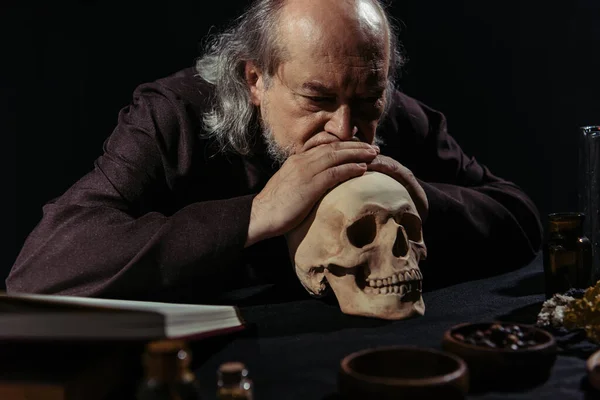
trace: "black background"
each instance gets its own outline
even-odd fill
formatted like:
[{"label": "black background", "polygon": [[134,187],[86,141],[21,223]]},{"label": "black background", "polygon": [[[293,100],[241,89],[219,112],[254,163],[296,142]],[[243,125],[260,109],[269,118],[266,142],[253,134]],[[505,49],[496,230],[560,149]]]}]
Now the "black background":
[{"label": "black background", "polygon": [[[399,84],[406,93],[447,114],[449,129],[468,155],[473,155],[498,175],[518,183],[531,197],[542,213],[577,209],[578,126],[600,124],[600,4],[597,0],[541,1],[491,1],[405,0],[393,2],[392,11],[401,26],[400,36],[410,60]],[[97,1],[50,3],[42,5],[5,4],[0,7],[0,103],[2,143],[3,211],[1,227],[4,238],[0,253],[0,276],[6,276],[27,234],[39,223],[43,203],[61,194],[73,182],[91,169],[94,159],[101,154],[101,146],[116,124],[118,111],[130,102],[133,89],[139,84],[156,79],[193,64],[205,35],[241,12],[247,1],[210,2],[211,12],[201,0],[174,0],[157,5],[139,3],[115,4]]]}]

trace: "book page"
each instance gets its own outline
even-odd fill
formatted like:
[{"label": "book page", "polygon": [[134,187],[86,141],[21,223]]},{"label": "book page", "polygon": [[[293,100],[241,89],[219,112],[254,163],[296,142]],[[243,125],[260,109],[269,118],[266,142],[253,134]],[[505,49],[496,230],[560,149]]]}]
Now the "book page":
[{"label": "book page", "polygon": [[15,293],[0,293],[0,339],[44,339],[48,338],[61,339],[106,339],[123,338],[130,339],[171,338],[209,334],[218,334],[244,328],[244,322],[235,306],[185,304],[93,298],[70,296]]},{"label": "book page", "polygon": [[87,308],[94,308],[99,307],[114,310],[125,310],[155,312],[165,315],[175,316],[177,315],[206,316],[210,319],[223,314],[236,314],[236,310],[234,306],[215,305],[206,305],[184,304],[138,301],[93,298],[70,296],[27,294],[12,294],[0,293],[0,303],[3,297],[9,300],[21,300],[27,303],[45,305],[57,305],[80,306]]}]

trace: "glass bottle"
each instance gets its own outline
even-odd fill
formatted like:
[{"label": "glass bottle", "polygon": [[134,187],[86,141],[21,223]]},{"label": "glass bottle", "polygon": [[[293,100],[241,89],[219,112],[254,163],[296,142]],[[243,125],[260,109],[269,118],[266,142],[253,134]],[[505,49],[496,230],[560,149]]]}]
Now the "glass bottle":
[{"label": "glass bottle", "polygon": [[579,288],[584,289],[594,284],[592,266],[592,253],[591,242],[583,233],[584,214],[576,212],[566,212],[549,214],[549,223],[543,250],[544,255],[545,289],[546,298],[550,298],[557,293],[563,293],[572,288]]},{"label": "glass bottle", "polygon": [[178,340],[160,340],[147,343],[143,358],[143,363],[145,376],[138,388],[136,395],[137,400],[201,400],[199,385],[189,367],[191,360],[191,354],[185,342]]},{"label": "glass bottle", "polygon": [[600,278],[600,125],[592,125],[580,127],[579,164],[579,188],[578,192],[579,202],[579,208],[586,216],[584,223],[584,233],[590,240],[592,244],[592,274],[596,280]]},{"label": "glass bottle", "polygon": [[253,387],[251,379],[248,376],[248,371],[244,364],[240,362],[227,362],[220,365],[217,372],[217,400],[252,400],[253,396]]}]

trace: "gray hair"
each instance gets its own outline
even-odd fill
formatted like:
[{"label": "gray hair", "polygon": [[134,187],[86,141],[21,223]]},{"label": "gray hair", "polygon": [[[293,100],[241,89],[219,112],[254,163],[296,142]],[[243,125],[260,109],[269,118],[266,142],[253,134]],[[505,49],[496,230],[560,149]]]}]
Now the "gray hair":
[{"label": "gray hair", "polygon": [[[261,131],[257,107],[252,104],[245,76],[245,66],[247,61],[252,61],[264,74],[265,83],[267,87],[286,55],[285,48],[279,41],[281,35],[277,34],[279,15],[286,0],[257,0],[235,21],[233,25],[220,34],[210,37],[204,55],[197,59],[195,68],[199,76],[214,86],[212,108],[203,114],[203,120],[206,136],[216,139],[221,151],[232,151],[242,155],[251,155],[255,133]],[[391,101],[399,68],[404,64],[405,60],[396,36],[397,29],[386,12],[382,0],[372,0],[380,10],[386,21],[388,28],[390,55],[387,87],[386,92],[386,112]]]}]

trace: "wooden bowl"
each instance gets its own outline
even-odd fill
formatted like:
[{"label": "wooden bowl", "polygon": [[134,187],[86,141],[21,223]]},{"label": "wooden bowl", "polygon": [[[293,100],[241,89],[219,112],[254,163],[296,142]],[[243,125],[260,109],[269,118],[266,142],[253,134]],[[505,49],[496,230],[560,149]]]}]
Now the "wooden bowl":
[{"label": "wooden bowl", "polygon": [[353,353],[345,357],[341,362],[338,380],[338,390],[344,399],[376,399],[380,400],[393,399],[463,399],[468,391],[468,370],[464,361],[453,355],[438,350],[405,346],[392,346],[364,350]]},{"label": "wooden bowl", "polygon": [[586,368],[589,382],[592,387],[597,390],[600,390],[600,350],[598,350],[588,357],[586,364]]},{"label": "wooden bowl", "polygon": [[[556,343],[553,335],[544,330],[531,325],[505,322],[484,322],[482,323],[464,323],[455,326],[445,332],[442,341],[442,348],[446,351],[454,354],[461,358],[467,363],[470,373],[470,392],[495,391],[509,391],[520,390],[535,386],[547,380],[550,374],[556,358]],[[477,344],[473,344],[457,339],[457,334],[467,337],[479,330],[483,332],[490,328],[494,324],[499,324],[503,326],[517,326],[524,332],[528,332],[537,344],[515,350],[502,347],[492,348]]]}]

